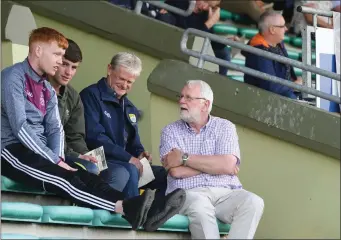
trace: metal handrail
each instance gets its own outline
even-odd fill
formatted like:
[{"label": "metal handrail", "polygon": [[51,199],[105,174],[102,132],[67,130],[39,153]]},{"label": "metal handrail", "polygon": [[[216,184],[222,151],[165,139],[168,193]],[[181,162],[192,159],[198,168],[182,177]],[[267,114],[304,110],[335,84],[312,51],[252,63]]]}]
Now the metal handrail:
[{"label": "metal handrail", "polygon": [[194,0],[189,1],[189,6],[187,10],[186,11],[182,9],[178,8],[162,2],[160,1],[144,0],[140,0],[136,2],[135,10],[134,8],[135,13],[140,14],[142,9],[143,2],[145,2],[155,6],[177,14],[183,16],[189,16],[192,14],[195,7],[196,1]]},{"label": "metal handrail", "polygon": [[[306,25],[301,27],[300,32],[301,30],[302,39],[303,43],[302,44],[302,62],[309,65],[311,64],[311,55],[312,57],[311,50],[311,33],[312,33],[316,32],[317,24],[317,17],[318,15],[327,17],[332,18],[333,16],[333,12],[331,11],[327,11],[313,8],[304,6],[297,6],[296,10],[301,13],[305,13],[312,14],[313,16],[313,26]],[[302,74],[303,84],[307,86],[311,87],[312,84],[311,73],[307,71],[303,70]],[[306,93],[301,96],[307,97]]]},{"label": "metal handrail", "polygon": [[[227,67],[234,70],[243,72],[249,75],[266,80],[281,84],[282,85],[323,98],[337,103],[341,103],[340,98],[323,92],[294,83],[278,77],[249,68],[232,63],[228,61],[216,58],[205,54],[207,46],[210,40],[223,44],[229,45],[236,48],[273,60],[283,63],[288,64],[322,75],[340,81],[341,77],[339,74],[332,73],[322,69],[312,66],[307,65],[297,61],[259,49],[237,42],[217,36],[213,34],[198,30],[197,29],[189,28],[184,33],[182,37],[180,45],[182,52],[188,55],[198,58],[201,65],[203,65],[203,61],[207,61],[223,66]],[[189,34],[192,34],[201,37],[205,38],[206,45],[205,43],[200,53],[198,52],[187,48],[187,43]]]},{"label": "metal handrail", "polygon": [[312,14],[314,14],[327,17],[333,17],[333,12],[331,11],[327,11],[313,8],[304,6],[298,6],[297,8],[297,12]]}]

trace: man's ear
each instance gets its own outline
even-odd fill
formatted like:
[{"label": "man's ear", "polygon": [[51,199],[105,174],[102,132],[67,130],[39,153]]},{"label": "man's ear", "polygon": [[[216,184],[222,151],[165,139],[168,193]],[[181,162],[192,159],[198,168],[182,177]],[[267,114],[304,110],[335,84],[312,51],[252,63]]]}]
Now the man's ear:
[{"label": "man's ear", "polygon": [[43,52],[43,48],[42,45],[38,44],[37,43],[34,47],[34,52],[37,57],[38,57],[42,56]]},{"label": "man's ear", "polygon": [[112,67],[111,64],[108,64],[107,69],[107,75],[110,75],[112,71]]}]

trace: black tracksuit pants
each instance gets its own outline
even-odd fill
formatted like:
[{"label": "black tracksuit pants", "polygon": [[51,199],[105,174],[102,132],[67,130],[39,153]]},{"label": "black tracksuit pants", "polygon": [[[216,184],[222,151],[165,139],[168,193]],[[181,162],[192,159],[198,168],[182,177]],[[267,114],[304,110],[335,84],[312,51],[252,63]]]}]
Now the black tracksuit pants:
[{"label": "black tracksuit pants", "polygon": [[112,188],[99,177],[98,176],[81,169],[75,172],[67,170],[63,168],[35,153],[21,144],[11,144],[2,150],[1,155],[1,174],[13,180],[23,184],[42,189],[60,196],[70,199],[78,205],[95,209],[104,209],[112,212],[115,211],[115,202],[124,199],[123,193]]}]

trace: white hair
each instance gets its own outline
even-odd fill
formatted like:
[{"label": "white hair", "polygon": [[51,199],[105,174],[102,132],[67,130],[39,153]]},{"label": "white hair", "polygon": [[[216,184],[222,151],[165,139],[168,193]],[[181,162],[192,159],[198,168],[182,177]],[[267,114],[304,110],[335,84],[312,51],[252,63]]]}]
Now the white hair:
[{"label": "white hair", "polygon": [[260,17],[258,23],[258,28],[260,33],[263,33],[267,31],[271,24],[273,24],[276,17],[281,16],[282,16],[281,14],[275,11],[272,11],[268,10],[270,11],[265,11]]},{"label": "white hair", "polygon": [[118,67],[122,67],[126,68],[129,73],[135,76],[139,76],[142,70],[142,63],[140,59],[135,55],[131,53],[125,52],[119,52],[113,57],[110,63],[113,69],[117,69]]},{"label": "white hair", "polygon": [[209,101],[209,104],[208,113],[210,113],[212,109],[214,97],[213,96],[213,92],[211,88],[205,81],[199,80],[190,80],[186,82],[187,87],[188,86],[199,85],[200,87],[201,96],[200,97],[204,98]]}]

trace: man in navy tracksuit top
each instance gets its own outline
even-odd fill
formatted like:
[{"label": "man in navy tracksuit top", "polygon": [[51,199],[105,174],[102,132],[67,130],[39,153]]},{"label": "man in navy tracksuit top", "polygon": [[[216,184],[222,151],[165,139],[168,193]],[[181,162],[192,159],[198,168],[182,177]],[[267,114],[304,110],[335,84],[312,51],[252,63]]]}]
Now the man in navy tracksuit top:
[{"label": "man in navy tracksuit top", "polygon": [[[130,174],[130,178],[123,192],[129,197],[135,196],[139,194],[138,187],[139,176],[143,172],[143,167],[139,160],[144,157],[151,161],[151,155],[145,151],[139,137],[137,121],[139,115],[138,111],[128,99],[127,94],[131,88],[136,79],[140,74],[142,67],[141,60],[135,55],[128,53],[119,53],[112,58],[111,62],[108,66],[107,78],[103,78],[96,83],[84,89],[80,94],[84,107],[84,111],[86,127],[86,141],[89,148],[92,149],[103,146],[108,160],[108,171],[103,171],[100,175],[104,180],[110,184],[111,177],[110,175],[112,164],[123,164]],[[166,189],[167,179],[167,172],[162,166],[151,166],[156,179],[144,187],[160,190],[160,194],[164,194]]]},{"label": "man in navy tracksuit top", "polygon": [[81,169],[75,169],[64,162],[64,133],[59,114],[56,93],[46,79],[46,75],[53,76],[62,62],[62,58],[68,45],[67,39],[54,29],[44,27],[33,30],[29,39],[29,55],[25,60],[1,71],[1,165],[2,169],[1,174],[23,184],[27,184],[70,199],[80,205],[108,210],[122,214],[131,225],[134,230],[145,224],[150,227],[146,230],[155,230],[180,209],[176,205],[182,205],[186,194],[179,190],[175,195],[154,201],[154,191],[147,189],[143,195],[122,201],[124,197],[122,192],[113,189],[98,176]]}]

